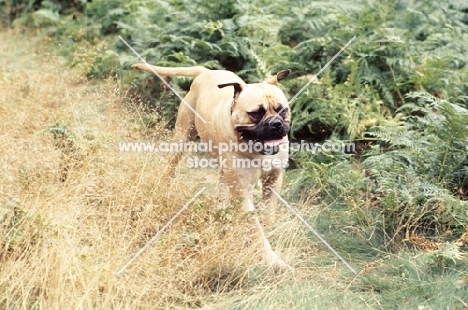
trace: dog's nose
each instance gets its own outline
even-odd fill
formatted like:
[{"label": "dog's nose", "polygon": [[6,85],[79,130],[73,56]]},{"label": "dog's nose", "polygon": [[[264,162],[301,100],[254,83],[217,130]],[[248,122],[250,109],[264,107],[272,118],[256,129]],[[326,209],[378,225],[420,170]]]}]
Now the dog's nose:
[{"label": "dog's nose", "polygon": [[282,128],[283,127],[283,123],[279,119],[275,119],[270,122],[269,121],[269,126],[274,129],[278,130]]}]

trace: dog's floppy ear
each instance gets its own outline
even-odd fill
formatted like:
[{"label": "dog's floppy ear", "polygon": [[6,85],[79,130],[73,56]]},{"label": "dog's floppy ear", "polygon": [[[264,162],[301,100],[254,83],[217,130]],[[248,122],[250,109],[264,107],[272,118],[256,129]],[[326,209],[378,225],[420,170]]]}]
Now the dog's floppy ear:
[{"label": "dog's floppy ear", "polygon": [[272,76],[265,80],[265,82],[266,82],[273,85],[278,86],[278,80],[286,78],[291,74],[291,70],[289,69],[285,70],[283,70],[277,73],[276,75]]},{"label": "dog's floppy ear", "polygon": [[237,98],[242,90],[244,86],[237,82],[233,82],[233,83],[220,84],[219,83],[218,88],[223,88],[227,86],[233,86],[234,88],[234,99],[238,99]]}]

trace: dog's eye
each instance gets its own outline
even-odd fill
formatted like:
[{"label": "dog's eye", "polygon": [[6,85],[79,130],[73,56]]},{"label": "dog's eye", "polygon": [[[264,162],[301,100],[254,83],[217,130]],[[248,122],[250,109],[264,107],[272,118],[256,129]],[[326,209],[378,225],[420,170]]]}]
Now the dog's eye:
[{"label": "dog's eye", "polygon": [[247,112],[250,117],[254,120],[259,120],[264,116],[265,112],[262,108],[261,110],[249,112]]},{"label": "dog's eye", "polygon": [[282,108],[284,107],[279,107],[276,111],[280,116],[284,118],[286,115],[288,111],[288,108],[286,107]]}]

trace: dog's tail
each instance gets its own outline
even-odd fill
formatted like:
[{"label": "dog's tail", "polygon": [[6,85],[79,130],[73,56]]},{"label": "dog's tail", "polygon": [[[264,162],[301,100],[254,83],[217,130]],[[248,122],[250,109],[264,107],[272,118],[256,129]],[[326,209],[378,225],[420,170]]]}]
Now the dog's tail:
[{"label": "dog's tail", "polygon": [[204,72],[209,71],[209,69],[200,66],[188,67],[160,67],[151,65],[144,63],[133,64],[132,67],[133,68],[151,73],[157,72],[160,76],[182,76],[195,77]]}]

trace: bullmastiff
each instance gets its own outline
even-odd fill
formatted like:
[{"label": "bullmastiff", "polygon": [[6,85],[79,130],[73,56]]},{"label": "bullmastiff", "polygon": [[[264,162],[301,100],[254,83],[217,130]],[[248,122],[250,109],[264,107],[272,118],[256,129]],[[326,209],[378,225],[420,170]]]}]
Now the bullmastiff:
[{"label": "bullmastiff", "polygon": [[[160,77],[177,76],[186,76],[195,78],[178,111],[173,142],[184,143],[194,140],[198,134],[202,142],[210,142],[213,148],[209,151],[212,156],[219,159],[220,175],[219,197],[224,198],[229,197],[231,201],[239,201],[244,212],[254,211],[253,192],[256,184],[261,178],[263,194],[262,204],[267,214],[267,222],[271,223],[274,219],[277,197],[270,189],[280,192],[284,168],[288,161],[288,133],[290,129],[290,113],[287,99],[278,86],[278,80],[290,76],[291,70],[284,70],[260,83],[247,84],[238,76],[230,71],[220,70],[210,70],[201,66],[181,68],[159,67],[141,63],[131,66],[136,69],[158,74]],[[262,250],[263,257],[267,264],[291,268],[274,252],[262,229],[259,219],[255,216],[251,219],[253,226],[253,236]],[[184,152],[179,151],[172,154],[164,176],[171,177]]]}]

